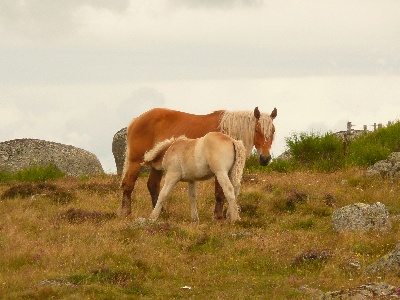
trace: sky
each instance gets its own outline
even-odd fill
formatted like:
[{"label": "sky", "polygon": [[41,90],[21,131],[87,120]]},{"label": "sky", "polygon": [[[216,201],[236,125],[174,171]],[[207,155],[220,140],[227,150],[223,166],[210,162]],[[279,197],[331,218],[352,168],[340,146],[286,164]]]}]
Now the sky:
[{"label": "sky", "polygon": [[400,1],[396,0],[279,0],[117,0],[0,0],[0,142],[20,138],[35,138],[72,145],[89,151],[97,155],[106,173],[116,173],[116,168],[111,149],[114,133],[129,124],[131,119],[154,107],[164,107],[199,114],[205,114],[220,109],[235,110],[253,110],[257,105],[262,112],[270,113],[275,106],[279,113],[275,121],[276,135],[271,154],[277,158],[285,149],[285,138],[300,132],[334,132],[346,129],[346,122],[351,121],[357,130],[366,125],[372,130],[372,124],[399,120],[400,114]]}]

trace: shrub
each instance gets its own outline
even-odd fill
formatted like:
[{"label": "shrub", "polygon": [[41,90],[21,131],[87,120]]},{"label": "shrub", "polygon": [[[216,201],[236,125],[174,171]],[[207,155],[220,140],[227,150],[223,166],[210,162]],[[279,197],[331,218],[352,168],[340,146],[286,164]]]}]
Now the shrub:
[{"label": "shrub", "polygon": [[45,167],[33,167],[29,168],[13,173],[5,171],[0,171],[0,182],[8,182],[14,180],[25,182],[42,182],[47,180],[61,178],[66,175],[61,171],[54,165],[49,165]]},{"label": "shrub", "polygon": [[380,160],[386,159],[390,153],[400,151],[400,121],[369,134],[364,135],[356,139],[350,143],[348,156],[346,158],[346,165],[369,166]]},{"label": "shrub", "polygon": [[320,134],[312,132],[310,133],[295,133],[285,139],[286,145],[288,149],[291,159],[283,162],[278,159],[276,165],[270,164],[277,171],[287,172],[294,169],[303,168],[307,168],[319,171],[334,171],[347,166],[360,166],[362,167],[369,166],[380,160],[386,159],[392,152],[400,151],[400,121],[369,134],[366,134],[347,142],[346,145],[341,138],[332,133]]},{"label": "shrub", "polygon": [[286,144],[289,150],[291,156],[298,166],[305,167],[321,171],[332,171],[338,169],[343,166],[344,150],[344,145],[340,138],[330,132],[322,135],[313,132],[308,134],[307,133],[293,134],[289,137],[285,138]]},{"label": "shrub", "polygon": [[295,163],[294,161],[278,158],[272,160],[268,165],[269,166],[264,166],[260,165],[259,160],[257,153],[253,153],[246,162],[245,166],[245,170],[250,173],[274,171],[282,173],[286,173],[296,168]]}]

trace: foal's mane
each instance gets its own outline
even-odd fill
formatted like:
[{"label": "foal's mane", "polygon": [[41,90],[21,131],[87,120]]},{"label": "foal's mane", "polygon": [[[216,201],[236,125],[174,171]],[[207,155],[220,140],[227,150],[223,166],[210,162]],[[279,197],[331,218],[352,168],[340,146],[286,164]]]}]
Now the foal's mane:
[{"label": "foal's mane", "polygon": [[167,139],[156,144],[151,150],[147,151],[144,155],[144,162],[150,162],[157,158],[158,155],[164,150],[172,145],[175,141],[183,139],[187,139],[186,138],[185,136],[180,136],[176,138],[174,137]]},{"label": "foal's mane", "polygon": [[[220,119],[220,128],[222,132],[228,135],[237,140],[242,140],[246,149],[246,156],[249,157],[253,148],[254,142],[255,129],[256,119],[253,111],[224,111]],[[261,113],[259,120],[261,127],[261,129],[266,139],[270,139],[272,132],[272,128],[273,124],[272,119],[269,115],[265,113]]]}]

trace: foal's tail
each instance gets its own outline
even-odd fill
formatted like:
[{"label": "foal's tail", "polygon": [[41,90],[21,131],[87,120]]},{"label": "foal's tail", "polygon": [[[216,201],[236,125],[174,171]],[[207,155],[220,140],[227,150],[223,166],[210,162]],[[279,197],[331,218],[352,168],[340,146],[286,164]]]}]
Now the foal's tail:
[{"label": "foal's tail", "polygon": [[159,155],[169,147],[177,140],[179,140],[185,138],[185,136],[181,136],[177,138],[174,137],[170,138],[158,143],[150,150],[145,153],[144,156],[143,161],[144,159],[144,164],[149,163],[150,163],[157,158],[158,158]]},{"label": "foal's tail", "polygon": [[235,156],[235,161],[233,166],[230,172],[230,176],[235,192],[235,197],[237,197],[239,193],[243,171],[246,159],[246,149],[244,146],[243,142],[239,140],[234,140]]}]

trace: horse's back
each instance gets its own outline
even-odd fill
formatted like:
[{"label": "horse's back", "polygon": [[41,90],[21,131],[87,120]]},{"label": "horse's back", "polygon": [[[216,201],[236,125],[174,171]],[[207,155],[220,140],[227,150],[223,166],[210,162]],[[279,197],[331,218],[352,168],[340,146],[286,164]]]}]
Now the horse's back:
[{"label": "horse's back", "polygon": [[190,138],[198,138],[203,136],[208,132],[218,130],[219,122],[221,111],[217,111],[207,115],[196,115],[184,112],[172,110],[164,108],[153,108],[132,120],[127,130],[127,144],[131,156],[131,160],[140,159],[146,151],[150,150],[157,143],[169,138],[184,135]]},{"label": "horse's back", "polygon": [[211,132],[202,137],[202,143],[199,147],[196,153],[199,157],[203,156],[212,171],[213,172],[224,171],[222,172],[228,171],[232,168],[235,158],[234,140],[230,137],[220,132]]}]

